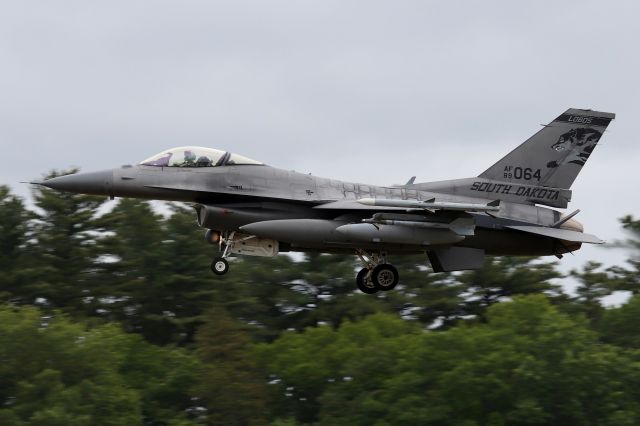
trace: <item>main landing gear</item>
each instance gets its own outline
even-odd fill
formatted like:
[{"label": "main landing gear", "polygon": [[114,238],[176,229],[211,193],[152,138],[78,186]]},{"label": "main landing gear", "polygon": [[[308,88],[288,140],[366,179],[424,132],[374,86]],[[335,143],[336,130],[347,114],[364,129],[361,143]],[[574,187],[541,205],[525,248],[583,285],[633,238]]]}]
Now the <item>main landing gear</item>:
[{"label": "main landing gear", "polygon": [[373,294],[379,291],[389,291],[397,286],[399,279],[399,275],[397,269],[386,262],[386,253],[367,253],[366,251],[358,249],[356,253],[365,267],[359,271],[356,277],[356,283],[359,290],[367,294]]}]

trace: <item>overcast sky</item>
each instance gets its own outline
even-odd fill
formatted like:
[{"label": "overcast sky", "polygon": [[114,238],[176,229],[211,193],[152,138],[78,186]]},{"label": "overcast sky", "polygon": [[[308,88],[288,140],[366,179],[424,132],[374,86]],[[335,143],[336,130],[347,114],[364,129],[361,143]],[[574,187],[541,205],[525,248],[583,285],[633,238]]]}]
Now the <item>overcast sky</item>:
[{"label": "overcast sky", "polygon": [[[598,109],[618,114],[574,185],[571,209],[580,208],[585,229],[609,241],[622,237],[617,219],[628,212],[640,215],[638,122],[640,118],[639,1],[536,1],[532,2],[497,1],[227,1],[0,1],[0,144],[4,161],[0,184],[9,184],[17,194],[28,196],[29,189],[18,182],[40,177],[50,170],[77,166],[88,172],[133,163],[172,146],[202,145],[236,152],[276,166],[340,179],[384,185],[404,182],[412,175],[423,181],[475,176],[569,107]],[[562,262],[574,266],[599,257],[613,263],[626,254],[591,247]]]}]

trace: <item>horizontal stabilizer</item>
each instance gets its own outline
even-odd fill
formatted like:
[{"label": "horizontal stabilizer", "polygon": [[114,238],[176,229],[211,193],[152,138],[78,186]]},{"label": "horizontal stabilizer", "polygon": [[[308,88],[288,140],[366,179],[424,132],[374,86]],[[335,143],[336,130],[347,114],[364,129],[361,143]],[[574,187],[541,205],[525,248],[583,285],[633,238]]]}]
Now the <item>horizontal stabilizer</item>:
[{"label": "horizontal stabilizer", "polygon": [[537,226],[506,226],[506,228],[512,229],[558,239],[572,242],[576,242],[596,244],[602,244],[605,242],[594,235],[571,230],[565,229],[553,228]]}]

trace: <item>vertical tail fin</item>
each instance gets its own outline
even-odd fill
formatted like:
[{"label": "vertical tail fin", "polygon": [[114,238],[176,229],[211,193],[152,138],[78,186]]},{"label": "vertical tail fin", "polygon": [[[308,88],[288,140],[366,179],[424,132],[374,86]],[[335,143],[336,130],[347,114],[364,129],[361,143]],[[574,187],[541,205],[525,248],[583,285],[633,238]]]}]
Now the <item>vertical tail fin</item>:
[{"label": "vertical tail fin", "polygon": [[480,175],[479,177],[489,179],[539,186],[569,189],[611,121],[615,118],[615,114],[611,113],[579,109],[569,109],[558,117]]}]

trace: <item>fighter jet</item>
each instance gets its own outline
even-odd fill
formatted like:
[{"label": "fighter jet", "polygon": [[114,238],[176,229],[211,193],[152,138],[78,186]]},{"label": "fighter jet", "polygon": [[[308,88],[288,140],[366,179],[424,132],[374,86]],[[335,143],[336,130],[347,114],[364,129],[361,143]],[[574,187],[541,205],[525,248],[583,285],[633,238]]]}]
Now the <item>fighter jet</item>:
[{"label": "fighter jet", "polygon": [[198,226],[206,229],[205,238],[221,250],[210,266],[214,274],[223,275],[229,271],[228,258],[233,255],[274,256],[280,252],[301,251],[356,254],[364,267],[356,275],[356,286],[367,294],[392,290],[399,283],[399,271],[390,263],[394,256],[425,253],[434,272],[480,269],[486,255],[561,256],[579,249],[583,243],[600,244],[603,240],[583,232],[583,226],[573,218],[580,210],[565,214],[556,209],[565,209],[571,199],[571,186],[615,114],[584,109],[569,109],[476,177],[415,184],[415,176],[403,185],[380,186],[342,181],[276,168],[238,154],[216,149],[191,146],[168,149],[135,165],[102,171],[61,176],[37,183],[53,189],[84,194],[188,202],[195,208]]}]

